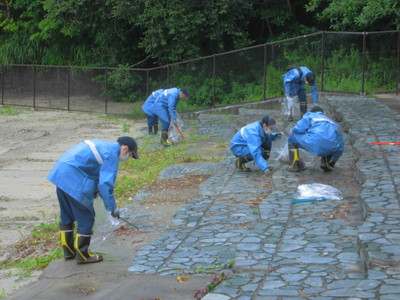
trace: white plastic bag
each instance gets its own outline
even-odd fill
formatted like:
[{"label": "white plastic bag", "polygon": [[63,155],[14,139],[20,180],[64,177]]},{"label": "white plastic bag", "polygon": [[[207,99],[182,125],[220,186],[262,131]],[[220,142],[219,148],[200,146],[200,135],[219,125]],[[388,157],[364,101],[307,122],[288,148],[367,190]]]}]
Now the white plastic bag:
[{"label": "white plastic bag", "polygon": [[334,187],[327,185],[317,183],[314,183],[310,184],[305,184],[298,186],[297,190],[294,195],[294,199],[305,199],[320,198],[324,198],[332,200],[339,200],[343,199],[342,193]]}]

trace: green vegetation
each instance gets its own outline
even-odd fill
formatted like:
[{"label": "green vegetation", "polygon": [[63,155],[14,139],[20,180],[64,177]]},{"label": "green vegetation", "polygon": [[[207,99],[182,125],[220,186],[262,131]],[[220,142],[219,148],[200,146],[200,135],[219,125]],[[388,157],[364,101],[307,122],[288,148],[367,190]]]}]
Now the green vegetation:
[{"label": "green vegetation", "polygon": [[159,148],[151,150],[141,150],[151,146],[153,138],[145,138],[141,141],[140,148],[140,160],[132,160],[120,165],[119,172],[114,191],[117,201],[119,201],[118,206],[124,206],[131,203],[130,202],[138,190],[156,181],[160,171],[172,165],[183,163],[187,163],[204,161],[204,158],[188,153],[185,148],[190,144],[200,141],[207,137],[195,136],[181,140],[176,146],[165,148]]},{"label": "green vegetation", "polygon": [[[44,268],[52,261],[62,257],[62,250],[59,246],[60,243],[58,230],[59,226],[59,221],[57,217],[55,221],[48,224],[43,223],[37,226],[34,226],[30,237],[23,239],[17,243],[15,247],[17,252],[14,259],[12,259],[6,262],[1,262],[0,267],[2,269],[16,268],[16,274],[21,277],[25,277],[30,276],[33,270],[39,270]],[[30,249],[33,251],[33,255],[26,257],[22,254],[26,249]],[[48,249],[52,249],[50,253]]]},{"label": "green vegetation", "polygon": [[22,111],[13,107],[7,106],[1,106],[0,109],[0,115],[13,116],[19,115]]}]

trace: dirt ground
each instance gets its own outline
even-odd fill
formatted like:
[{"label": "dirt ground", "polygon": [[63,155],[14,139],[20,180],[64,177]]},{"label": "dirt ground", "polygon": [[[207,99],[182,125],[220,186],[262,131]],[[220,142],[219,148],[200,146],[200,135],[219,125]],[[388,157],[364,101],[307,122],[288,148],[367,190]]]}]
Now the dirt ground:
[{"label": "dirt ground", "polygon": [[[6,262],[11,259],[16,259],[36,256],[44,252],[48,252],[59,246],[53,242],[41,244],[37,238],[21,243],[20,241],[29,236],[33,226],[53,222],[59,211],[54,185],[46,180],[47,175],[63,152],[82,140],[96,138],[114,141],[120,136],[129,135],[135,137],[147,135],[146,120],[135,121],[122,118],[106,118],[102,115],[61,111],[32,110],[26,109],[23,113],[16,116],[0,115],[0,222],[2,232],[0,239],[0,261]],[[95,233],[92,240],[92,250],[111,252],[112,257],[105,255],[106,259],[117,260],[107,262],[115,272],[125,273],[137,250],[162,234],[161,229],[153,232],[143,232],[136,230],[123,221],[100,216],[106,212],[100,201],[96,206],[96,224],[100,218],[107,227],[106,232],[95,226]],[[160,227],[166,229],[171,223],[175,212],[185,203],[197,197],[199,184],[208,176],[189,176],[179,181],[164,181],[147,187],[148,192],[152,194],[151,200],[147,199],[145,205],[135,206],[135,212],[150,219],[155,228]],[[43,271],[34,272],[31,276],[22,278],[15,269],[0,270],[0,293],[10,294],[41,276]],[[65,261],[54,261],[48,268],[56,268]],[[102,211],[98,213],[99,206]]]},{"label": "dirt ground", "polygon": [[[12,245],[24,237],[28,236],[33,226],[52,222],[58,213],[58,205],[55,195],[55,186],[46,180],[46,176],[62,153],[80,141],[92,138],[97,138],[114,141],[120,136],[127,135],[135,137],[146,134],[146,126],[145,121],[134,121],[126,119],[109,119],[101,116],[84,113],[72,113],[64,111],[35,111],[27,109],[23,113],[16,116],[10,116],[0,115],[0,224],[2,233],[0,239],[0,260],[4,261],[25,255],[34,255],[33,251],[22,246],[19,252]],[[7,293],[16,289],[35,279],[42,272],[35,272],[30,278],[20,279],[15,270],[0,270],[0,294],[3,290]],[[134,242],[144,243],[154,238],[154,234],[148,234],[145,238],[140,235],[135,235]],[[121,229],[116,235],[121,237],[121,243],[130,231]],[[51,251],[51,246],[47,245],[47,249]]]}]

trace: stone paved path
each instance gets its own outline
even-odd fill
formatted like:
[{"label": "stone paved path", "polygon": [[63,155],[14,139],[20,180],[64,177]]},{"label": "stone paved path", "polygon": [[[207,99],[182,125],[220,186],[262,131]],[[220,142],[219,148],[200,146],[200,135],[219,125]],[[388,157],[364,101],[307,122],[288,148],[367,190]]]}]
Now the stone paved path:
[{"label": "stone paved path", "polygon": [[[356,162],[355,172],[348,177],[349,183],[356,182],[360,185],[355,195],[344,192],[344,199],[296,204],[289,203],[299,184],[311,180],[316,181],[316,171],[323,177],[323,172],[317,168],[298,174],[290,173],[271,157],[270,162],[276,170],[272,177],[265,177],[255,169],[248,173],[239,173],[233,167],[233,157],[229,156],[220,164],[199,164],[172,166],[165,174],[179,175],[206,171],[212,176],[201,184],[199,198],[193,200],[177,211],[174,220],[175,227],[139,251],[128,270],[135,274],[156,274],[167,275],[204,270],[209,266],[220,266],[234,262],[231,276],[202,299],[351,299],[400,299],[400,209],[399,205],[400,165],[398,158],[398,146],[371,146],[370,141],[399,141],[399,116],[375,100],[355,97],[326,96],[322,104],[332,117],[339,121],[346,140],[346,150],[333,173],[340,177],[341,172]],[[233,125],[237,120],[225,116],[225,121],[210,121],[210,117],[202,116],[197,134],[232,135],[236,129]]]}]

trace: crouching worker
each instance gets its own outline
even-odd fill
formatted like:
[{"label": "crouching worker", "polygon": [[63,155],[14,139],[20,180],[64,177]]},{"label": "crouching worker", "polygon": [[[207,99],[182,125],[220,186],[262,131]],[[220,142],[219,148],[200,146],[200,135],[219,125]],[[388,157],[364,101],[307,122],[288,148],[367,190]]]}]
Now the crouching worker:
[{"label": "crouching worker", "polygon": [[[126,161],[130,158],[139,159],[136,141],[130,137],[125,136],[118,138],[117,142],[110,142],[96,139],[83,141],[73,147],[61,156],[47,178],[51,182],[56,185],[56,191],[60,208],[60,226],[61,242],[65,260],[76,258],[78,264],[102,262],[103,256],[92,253],[89,248],[95,217],[93,201],[97,191],[103,200],[105,207],[114,218],[119,218],[120,213],[117,207],[113,193],[116,178],[120,161]],[[77,222],[77,232],[74,238],[74,222]]]},{"label": "crouching worker", "polygon": [[326,116],[324,114],[323,110],[319,106],[315,106],[310,110],[312,111],[305,114],[302,119],[297,122],[295,127],[292,128],[288,140],[288,145],[290,165],[289,171],[294,172],[299,172],[303,169],[299,154],[299,148],[301,148],[316,156],[321,157],[320,167],[326,172],[332,171],[332,169],[344,151],[343,135],[338,129],[338,124]]},{"label": "crouching worker", "polygon": [[235,165],[238,170],[243,171],[250,171],[250,169],[246,167],[246,163],[254,160],[259,168],[267,175],[270,175],[272,170],[268,165],[267,161],[270,155],[270,151],[272,146],[272,141],[281,135],[283,133],[272,133],[273,130],[276,130],[276,122],[274,118],[270,116],[265,116],[262,120],[251,123],[241,128],[234,136],[230,144],[230,151],[236,156]]}]

